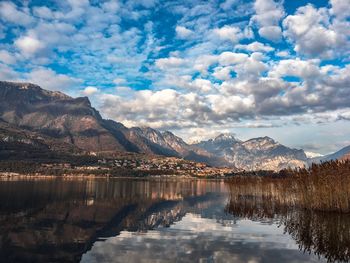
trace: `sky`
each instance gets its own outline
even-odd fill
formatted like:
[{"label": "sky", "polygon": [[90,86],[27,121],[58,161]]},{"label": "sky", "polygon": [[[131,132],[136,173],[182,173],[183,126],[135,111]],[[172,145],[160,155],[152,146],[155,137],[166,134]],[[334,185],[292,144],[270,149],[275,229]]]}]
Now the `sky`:
[{"label": "sky", "polygon": [[0,80],[33,82],[46,89],[61,91],[75,97],[87,96],[104,117],[121,122],[128,127],[137,126],[148,126],[161,130],[169,130],[191,142],[207,139],[222,133],[232,133],[242,140],[260,136],[269,136],[290,147],[302,148],[307,151],[324,154],[332,152],[350,144],[350,0],[310,1],[305,0],[291,1],[257,0],[253,1],[231,0],[187,1],[181,0],[165,1],[155,0],[109,1],[85,0],[41,0],[0,1]]}]

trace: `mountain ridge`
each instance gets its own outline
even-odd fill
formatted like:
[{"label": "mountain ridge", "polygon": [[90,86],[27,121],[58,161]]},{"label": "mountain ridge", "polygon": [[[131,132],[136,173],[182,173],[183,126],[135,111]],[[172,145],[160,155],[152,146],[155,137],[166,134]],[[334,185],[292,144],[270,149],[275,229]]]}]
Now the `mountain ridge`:
[{"label": "mountain ridge", "polygon": [[191,160],[204,161],[214,166],[219,164],[217,158],[212,156],[199,149],[194,149],[180,138],[169,132],[162,133],[151,128],[127,128],[121,123],[110,120],[103,119],[98,111],[92,107],[88,97],[83,97],[73,98],[59,92],[47,91],[37,85],[25,83],[0,82],[0,119],[7,123],[29,131],[39,133],[60,140],[64,143],[71,144],[82,150],[89,152],[108,152],[113,151],[143,153],[177,157]]},{"label": "mountain ridge", "polygon": [[240,169],[247,170],[255,170],[259,169],[270,170],[278,170],[289,167],[302,167],[307,165],[307,158],[303,150],[289,148],[277,142],[273,139],[267,136],[254,138],[244,141],[239,140],[233,136],[226,136],[229,140],[225,140],[223,144],[221,139],[217,140],[217,138],[221,138],[225,135],[221,134],[215,138],[197,143],[196,145],[205,149],[210,152],[223,158],[228,162]]},{"label": "mountain ridge", "polygon": [[[301,167],[307,165],[308,159],[303,150],[286,147],[268,136],[254,138],[244,141],[236,138],[234,134],[226,133],[220,134],[214,138],[196,143],[188,144],[181,138],[169,131],[161,131],[148,127],[135,127],[129,128],[120,123],[113,120],[103,119],[98,110],[92,107],[90,100],[86,97],[73,98],[61,92],[46,90],[35,84],[14,82],[0,81],[0,121],[18,129],[49,138],[56,142],[60,142],[64,145],[86,152],[127,152],[158,155],[181,158],[194,161],[204,162],[212,166],[236,167],[242,170],[255,170],[259,169],[272,170],[278,170],[288,167]],[[45,140],[50,144],[51,140]]]},{"label": "mountain ridge", "polygon": [[309,159],[309,163],[317,163],[334,160],[342,160],[349,159],[350,155],[350,145],[345,147],[344,147],[337,151],[333,153],[327,155],[311,158]]}]

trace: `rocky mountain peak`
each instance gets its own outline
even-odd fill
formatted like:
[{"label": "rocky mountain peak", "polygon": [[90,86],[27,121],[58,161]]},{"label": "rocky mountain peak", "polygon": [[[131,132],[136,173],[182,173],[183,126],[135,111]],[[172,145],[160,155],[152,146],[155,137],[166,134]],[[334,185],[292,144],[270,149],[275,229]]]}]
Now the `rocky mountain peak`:
[{"label": "rocky mountain peak", "polygon": [[195,145],[217,156],[223,158],[228,162],[241,169],[250,170],[262,169],[271,170],[278,170],[287,167],[298,167],[303,166],[306,162],[307,158],[302,150],[292,149],[282,145],[268,136],[255,138],[245,141],[241,141],[237,139],[231,134],[221,134],[215,138],[207,141],[203,141]]},{"label": "rocky mountain peak", "polygon": [[267,136],[264,137],[261,137],[255,138],[248,140],[243,143],[246,148],[249,149],[254,149],[265,150],[270,149],[279,145],[281,145],[273,139]]},{"label": "rocky mountain peak", "polygon": [[31,83],[9,82],[5,81],[0,81],[0,95],[3,97],[7,97],[16,98],[17,96],[17,101],[22,102],[30,102],[44,100],[60,100],[73,99],[65,94],[61,92],[57,91],[51,91],[43,89],[39,86]]},{"label": "rocky mountain peak", "polygon": [[235,138],[234,134],[228,133],[223,133],[221,134],[216,137],[215,137],[213,141],[218,142],[238,142],[239,140]]},{"label": "rocky mountain peak", "polygon": [[162,135],[167,144],[172,148],[178,151],[187,151],[189,146],[183,139],[177,136],[171,132],[169,131],[166,131],[162,132]]}]

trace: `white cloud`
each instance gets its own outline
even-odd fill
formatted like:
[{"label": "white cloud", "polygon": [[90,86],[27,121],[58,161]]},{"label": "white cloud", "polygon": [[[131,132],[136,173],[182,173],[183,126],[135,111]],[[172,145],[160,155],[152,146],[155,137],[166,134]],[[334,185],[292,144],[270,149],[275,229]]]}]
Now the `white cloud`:
[{"label": "white cloud", "polygon": [[15,41],[15,45],[19,48],[24,57],[28,58],[45,49],[45,44],[39,40],[38,39],[37,37],[28,35],[19,38]]},{"label": "white cloud", "polygon": [[16,63],[16,58],[14,54],[12,54],[9,52],[5,50],[0,50],[0,61],[6,64],[12,64]]},{"label": "white cloud", "polygon": [[202,73],[202,74],[206,74],[207,72],[208,67],[214,63],[217,62],[218,59],[217,56],[213,55],[201,55],[195,59],[193,68],[198,71]]},{"label": "white cloud", "polygon": [[237,73],[237,77],[240,78],[246,79],[248,80],[252,78],[259,78],[263,72],[268,70],[268,66],[263,62],[260,60],[263,58],[261,53],[252,53],[250,57],[249,57],[241,63],[237,64],[233,66],[234,71]]},{"label": "white cloud", "polygon": [[211,90],[212,89],[212,85],[211,81],[204,79],[195,79],[191,84],[194,88],[199,90],[203,92],[207,92]]},{"label": "white cloud", "polygon": [[184,64],[185,62],[185,60],[181,58],[174,57],[170,57],[168,58],[163,58],[156,60],[155,65],[160,69],[165,70],[173,68],[177,68]]},{"label": "white cloud", "polygon": [[221,4],[220,5],[221,8],[225,10],[228,10],[234,6],[238,4],[238,0],[227,0]]},{"label": "white cloud", "polygon": [[186,39],[192,36],[195,33],[191,30],[190,30],[183,26],[176,26],[175,30],[176,30],[177,37],[181,39]]},{"label": "white cloud", "polygon": [[310,5],[298,8],[296,14],[287,16],[283,22],[283,27],[285,28],[284,35],[288,38],[295,44],[294,50],[299,53],[311,56],[320,56],[326,58],[331,58],[343,50],[342,47],[346,46],[346,35],[340,34],[333,27],[330,21],[328,10],[324,8],[317,9]]},{"label": "white cloud", "polygon": [[214,73],[212,74],[216,79],[223,80],[230,80],[231,78],[231,73],[233,69],[233,68],[228,66],[226,67],[217,67],[214,69]]},{"label": "white cloud", "polygon": [[25,77],[26,81],[34,83],[40,85],[42,88],[51,90],[60,91],[65,91],[65,92],[69,90],[71,91],[77,88],[81,85],[82,81],[82,80],[62,74],[58,74],[54,71],[50,69],[44,68],[37,68],[26,74],[25,73]]},{"label": "white cloud", "polygon": [[240,117],[244,117],[245,114],[249,115],[255,106],[254,96],[243,97],[232,95],[233,96],[213,95],[209,95],[208,98],[211,104],[213,110],[218,116],[223,115],[227,118],[235,119],[239,119]]},{"label": "white cloud", "polygon": [[214,29],[213,32],[216,35],[221,39],[224,40],[229,40],[234,43],[237,43],[243,36],[243,35],[240,28],[236,27],[228,26],[226,24],[226,26],[219,28]]},{"label": "white cloud", "polygon": [[270,71],[269,75],[273,77],[288,76],[294,76],[299,77],[303,79],[316,79],[320,74],[319,64],[318,61],[312,60],[304,61],[306,60],[294,59],[286,59],[288,60],[283,60],[279,61],[275,68]]},{"label": "white cloud", "polygon": [[256,52],[269,52],[274,51],[274,47],[273,49],[271,46],[263,44],[263,43],[255,41],[249,44],[245,45],[240,44],[235,46],[236,49],[247,50],[247,51]]},{"label": "white cloud", "polygon": [[0,19],[16,24],[24,26],[27,26],[35,21],[34,20],[27,12],[20,11],[17,6],[13,3],[8,1],[2,1],[4,2],[0,2]]},{"label": "white cloud", "polygon": [[224,52],[220,54],[218,60],[220,64],[220,65],[227,66],[229,65],[241,63],[245,61],[248,57],[248,55],[243,53],[225,52]]},{"label": "white cloud", "polygon": [[331,6],[331,13],[340,18],[346,18],[350,17],[350,1],[348,0],[330,0]]},{"label": "white cloud", "polygon": [[280,41],[282,34],[282,32],[279,26],[279,22],[283,17],[285,13],[282,4],[273,0],[256,0],[254,4],[254,8],[256,13],[251,19],[251,21],[256,22],[259,26],[259,35],[263,37],[272,41]]},{"label": "white cloud", "polygon": [[89,86],[85,88],[82,92],[84,95],[89,96],[90,96],[99,92],[99,89],[95,87],[91,86]]},{"label": "white cloud", "polygon": [[285,58],[285,57],[289,57],[290,55],[288,51],[284,50],[282,51],[280,51],[276,53],[277,56]]},{"label": "white cloud", "polygon": [[113,81],[113,83],[117,84],[117,85],[125,83],[127,81],[123,78],[115,78]]},{"label": "white cloud", "polygon": [[258,32],[261,37],[268,39],[272,41],[277,42],[281,39],[282,35],[282,31],[280,27],[278,26],[263,26],[265,27],[261,27]]},{"label": "white cloud", "polygon": [[19,74],[10,67],[7,65],[0,63],[0,79],[2,80],[13,81],[18,79],[19,75]]},{"label": "white cloud", "polygon": [[120,3],[118,1],[114,0],[110,0],[110,1],[105,2],[102,4],[102,8],[106,11],[108,12],[112,12],[114,13],[120,10]]}]

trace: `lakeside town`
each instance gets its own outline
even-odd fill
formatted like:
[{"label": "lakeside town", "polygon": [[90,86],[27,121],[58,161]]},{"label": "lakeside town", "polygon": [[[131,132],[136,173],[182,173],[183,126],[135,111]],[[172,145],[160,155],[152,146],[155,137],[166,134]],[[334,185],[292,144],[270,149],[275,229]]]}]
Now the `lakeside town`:
[{"label": "lakeside town", "polygon": [[42,175],[49,176],[83,176],[118,177],[125,177],[130,176],[137,177],[156,176],[199,177],[204,178],[219,177],[223,177],[236,171],[235,169],[227,167],[212,167],[204,163],[185,160],[180,158],[172,157],[149,156],[135,157],[135,155],[127,155],[117,158],[98,158],[96,163],[93,163],[89,165],[76,165],[68,162],[50,163],[42,163],[33,165],[24,164],[25,170],[20,169],[20,164],[17,171],[9,168],[7,172],[5,168],[0,172],[0,176],[5,177],[10,177],[23,175],[34,176],[38,176]]}]

